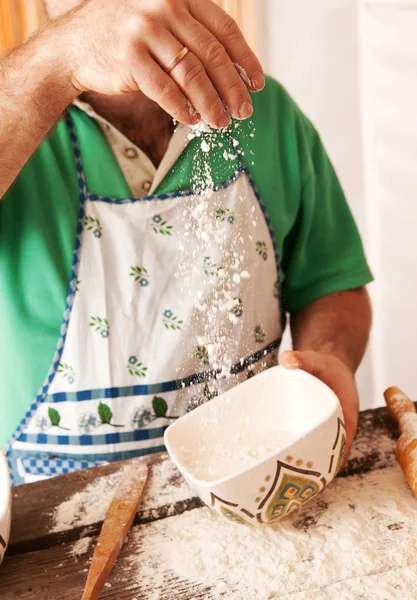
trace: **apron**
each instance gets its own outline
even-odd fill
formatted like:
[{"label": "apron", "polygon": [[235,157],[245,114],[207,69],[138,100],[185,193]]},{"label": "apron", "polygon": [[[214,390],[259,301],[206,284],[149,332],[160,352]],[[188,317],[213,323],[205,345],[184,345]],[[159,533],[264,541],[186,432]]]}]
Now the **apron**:
[{"label": "apron", "polygon": [[76,132],[68,115],[80,191],[80,211],[68,294],[55,355],[44,384],[8,445],[7,454],[13,485],[20,484],[132,457],[165,450],[162,436],[172,420],[259,372],[276,364],[283,326],[279,295],[279,264],[274,236],[269,219],[255,186],[243,164],[238,160],[238,169],[230,180],[211,189],[120,200],[96,196],[88,192]]}]

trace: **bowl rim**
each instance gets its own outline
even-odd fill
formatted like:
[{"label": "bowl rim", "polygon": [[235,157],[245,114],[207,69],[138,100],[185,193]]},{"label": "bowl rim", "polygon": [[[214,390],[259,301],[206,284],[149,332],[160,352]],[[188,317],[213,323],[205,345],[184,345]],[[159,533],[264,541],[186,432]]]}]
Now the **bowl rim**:
[{"label": "bowl rim", "polygon": [[[177,428],[180,422],[191,417],[191,413],[182,416],[168,427],[164,434],[164,443],[171,459],[179,470],[196,486],[205,489],[213,488],[226,483],[237,477],[250,472],[272,459],[276,460],[278,456],[290,449],[323,425],[339,411],[344,425],[345,424],[343,412],[339,399],[333,390],[322,381],[309,373],[300,369],[289,370],[278,365],[266,370],[258,375],[262,375],[270,371],[278,369],[282,372],[283,370],[289,373],[297,373],[305,375],[309,378],[314,379],[317,384],[324,389],[334,401],[334,407],[330,414],[317,425],[308,429],[289,444],[281,448],[274,453],[250,466],[225,477],[211,481],[201,480],[196,477],[178,460],[175,452],[173,452],[172,445],[170,439],[170,433]],[[224,395],[241,385],[253,380],[253,379],[245,381],[212,400],[219,400]],[[191,411],[194,413],[206,404]]]}]

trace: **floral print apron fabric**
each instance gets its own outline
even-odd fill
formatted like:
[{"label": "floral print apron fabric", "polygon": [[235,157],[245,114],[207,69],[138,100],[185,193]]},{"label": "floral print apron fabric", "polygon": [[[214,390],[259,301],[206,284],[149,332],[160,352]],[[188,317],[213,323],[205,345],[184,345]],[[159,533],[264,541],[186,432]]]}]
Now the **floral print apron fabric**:
[{"label": "floral print apron fabric", "polygon": [[14,485],[112,461],[164,450],[163,433],[173,419],[260,371],[275,364],[282,331],[282,318],[279,299],[278,259],[269,221],[253,182],[242,164],[232,179],[210,190],[119,200],[92,195],[87,190],[80,151],[72,121],[67,118],[73,143],[81,197],[80,217],[74,250],[71,280],[57,350],[45,383],[9,444],[7,455]]}]

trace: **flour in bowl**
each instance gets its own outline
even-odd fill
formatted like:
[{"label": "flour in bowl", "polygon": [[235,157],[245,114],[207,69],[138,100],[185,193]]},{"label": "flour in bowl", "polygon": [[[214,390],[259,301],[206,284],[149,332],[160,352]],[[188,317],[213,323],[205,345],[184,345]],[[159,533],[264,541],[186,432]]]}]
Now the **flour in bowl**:
[{"label": "flour in bowl", "polygon": [[202,440],[200,444],[189,447],[182,446],[182,457],[188,471],[200,480],[208,482],[216,481],[238,473],[259,463],[294,442],[297,436],[294,432],[286,431],[253,429],[249,427],[231,437],[217,441],[210,439]]}]

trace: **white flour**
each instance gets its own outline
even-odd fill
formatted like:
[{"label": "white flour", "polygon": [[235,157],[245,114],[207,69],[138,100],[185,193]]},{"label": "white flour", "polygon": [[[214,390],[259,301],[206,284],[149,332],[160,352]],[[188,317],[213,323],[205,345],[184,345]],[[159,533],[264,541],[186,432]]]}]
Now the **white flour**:
[{"label": "white flour", "polygon": [[[76,493],[55,509],[53,516],[54,526],[51,532],[59,532],[68,530],[78,526],[88,526],[103,521],[112,500],[116,487],[126,468],[111,475],[103,477],[88,485],[81,491]],[[145,494],[139,509],[146,515],[148,511],[167,504],[173,505],[177,502],[190,498],[190,490],[168,457],[164,457],[157,467],[150,469],[149,478],[145,490]],[[87,544],[88,538],[83,538],[79,543]]]},{"label": "white flour", "polygon": [[234,65],[245,85],[250,89],[252,85],[251,81],[245,69],[240,64],[236,63],[234,63]]},{"label": "white flour", "polygon": [[85,538],[81,538],[75,542],[71,551],[71,554],[76,557],[78,557],[88,552],[90,545],[92,541],[92,538],[86,537]]},{"label": "white flour", "polygon": [[140,512],[153,509],[157,506],[162,506],[168,504],[172,505],[190,498],[190,489],[167,455],[158,465],[151,469],[149,479],[145,491],[145,496],[139,508]]},{"label": "white flour", "polygon": [[[184,209],[183,218],[186,230],[183,241],[178,245],[179,257],[176,276],[183,280],[183,290],[184,297],[194,290],[192,283],[200,276],[203,269],[207,276],[204,280],[198,293],[197,313],[193,315],[200,330],[195,342],[196,350],[204,353],[204,364],[201,369],[218,371],[217,380],[209,382],[203,392],[199,389],[189,400],[188,410],[192,409],[228,388],[227,380],[230,376],[231,367],[236,359],[236,353],[231,340],[237,347],[239,338],[233,331],[237,325],[237,331],[241,324],[239,320],[243,309],[241,293],[249,284],[250,275],[245,265],[245,248],[243,236],[236,236],[236,240],[230,238],[230,228],[225,227],[225,222],[233,223],[235,218],[230,209],[219,204],[216,217],[213,219],[213,187],[217,182],[212,164],[214,160],[234,161],[244,153],[234,131],[242,124],[234,123],[221,138],[203,122],[191,128],[189,139],[197,141],[198,150],[194,156],[190,175],[193,190],[199,194],[199,202]],[[185,262],[181,260],[181,252],[188,257],[192,254],[195,266],[184,271]],[[200,255],[201,241],[207,253],[203,263]],[[240,165],[236,162],[236,171],[229,174],[235,178]],[[228,192],[219,190],[218,195],[227,197]],[[213,159],[213,152],[218,152],[217,157]],[[245,74],[240,70],[241,77]]]},{"label": "white flour", "polygon": [[[397,393],[391,395],[390,399],[390,403],[394,410],[398,414],[404,413],[409,414],[408,410],[410,405],[410,399],[402,392],[398,391]],[[410,414],[415,414],[415,409],[414,411]]]},{"label": "white flour", "polygon": [[272,528],[255,529],[226,522],[208,509],[197,509],[174,518],[169,518],[135,530],[129,542],[138,546],[133,548],[129,563],[137,568],[137,583],[143,585],[147,600],[157,600],[163,597],[157,590],[164,590],[167,582],[174,578],[212,590],[212,598],[220,600],[271,600],[279,598],[302,600],[389,600],[393,599],[410,600],[417,597],[417,501],[411,493],[398,466],[360,476],[337,479],[316,499]]},{"label": "white flour", "polygon": [[411,444],[413,440],[417,439],[417,414],[409,412],[402,415],[400,419],[400,423],[404,444]]},{"label": "white flour", "polygon": [[222,436],[219,440],[213,434],[202,439],[200,444],[189,447],[182,447],[182,457],[188,470],[198,479],[209,482],[215,481],[239,472],[256,464],[267,458],[284,447],[289,445],[296,439],[297,435],[291,432],[259,429],[253,426],[244,428],[233,437],[226,438]]},{"label": "white flour", "polygon": [[59,532],[68,530],[78,526],[86,526],[103,520],[111,502],[113,493],[116,485],[123,472],[118,472],[106,477],[102,477],[91,484],[87,485],[85,489],[76,493],[55,509],[53,516],[54,526],[51,532]]}]

